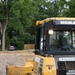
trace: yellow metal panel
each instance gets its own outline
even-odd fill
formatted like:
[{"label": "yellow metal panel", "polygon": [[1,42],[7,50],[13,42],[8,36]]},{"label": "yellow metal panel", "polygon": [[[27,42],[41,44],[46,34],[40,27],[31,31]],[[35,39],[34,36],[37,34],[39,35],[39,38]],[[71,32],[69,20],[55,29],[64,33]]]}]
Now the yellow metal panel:
[{"label": "yellow metal panel", "polygon": [[33,69],[34,67],[33,75],[39,75],[38,72],[39,74],[39,69],[40,59],[43,59],[45,57],[38,55],[36,55],[34,59],[34,65]]},{"label": "yellow metal panel", "polygon": [[75,20],[75,18],[67,17],[54,17],[50,18],[47,18],[43,20],[39,21],[36,21],[36,26],[38,26],[47,22],[54,20]]},{"label": "yellow metal panel", "polygon": [[[48,57],[44,57],[42,56],[36,55],[34,61],[34,68],[33,75],[39,75],[40,72],[40,74],[45,75],[56,75],[56,67],[55,60],[53,56]],[[41,71],[39,72],[39,68],[41,68]],[[40,66],[41,63],[42,66]]]},{"label": "yellow metal panel", "polygon": [[37,27],[40,23],[40,21],[36,21],[36,25]]},{"label": "yellow metal panel", "polygon": [[56,75],[56,68],[55,59],[52,57],[45,57],[43,62],[43,66],[42,75]]},{"label": "yellow metal panel", "polygon": [[28,73],[32,75],[33,67],[33,60],[27,60],[26,64],[23,66],[8,66],[6,69],[6,75],[27,75]]},{"label": "yellow metal panel", "polygon": [[27,73],[31,73],[32,75],[32,68],[30,67],[23,67],[25,66],[21,67],[16,67],[12,66],[14,67],[9,67],[7,73],[7,75],[26,75]]}]

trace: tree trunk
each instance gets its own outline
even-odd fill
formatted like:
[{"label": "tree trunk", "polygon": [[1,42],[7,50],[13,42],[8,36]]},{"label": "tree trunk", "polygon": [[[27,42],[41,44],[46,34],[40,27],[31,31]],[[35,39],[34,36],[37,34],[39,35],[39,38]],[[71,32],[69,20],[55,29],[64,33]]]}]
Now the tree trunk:
[{"label": "tree trunk", "polygon": [[2,51],[5,51],[5,33],[8,21],[8,17],[5,21],[2,22],[4,23],[1,23],[2,35]]},{"label": "tree trunk", "polygon": [[5,51],[5,31],[6,30],[2,29],[2,51]]}]

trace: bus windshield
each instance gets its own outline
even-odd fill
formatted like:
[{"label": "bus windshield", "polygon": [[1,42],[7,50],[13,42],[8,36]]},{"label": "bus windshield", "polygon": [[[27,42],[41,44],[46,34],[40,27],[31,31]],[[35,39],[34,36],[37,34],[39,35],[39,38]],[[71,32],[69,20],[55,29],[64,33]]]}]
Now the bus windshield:
[{"label": "bus windshield", "polygon": [[57,51],[75,51],[75,31],[54,31],[53,34],[49,34],[49,50],[52,51],[56,52]]}]

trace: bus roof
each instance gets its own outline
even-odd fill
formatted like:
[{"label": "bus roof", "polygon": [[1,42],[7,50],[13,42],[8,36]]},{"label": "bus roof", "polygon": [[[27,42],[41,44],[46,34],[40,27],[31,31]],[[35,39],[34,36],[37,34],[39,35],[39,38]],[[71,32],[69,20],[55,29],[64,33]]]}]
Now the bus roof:
[{"label": "bus roof", "polygon": [[51,18],[47,18],[43,20],[39,21],[36,21],[36,26],[38,26],[47,22],[53,21],[54,19],[54,21],[59,20],[59,21],[62,20],[67,21],[71,20],[75,21],[75,18],[65,17],[53,17]]}]

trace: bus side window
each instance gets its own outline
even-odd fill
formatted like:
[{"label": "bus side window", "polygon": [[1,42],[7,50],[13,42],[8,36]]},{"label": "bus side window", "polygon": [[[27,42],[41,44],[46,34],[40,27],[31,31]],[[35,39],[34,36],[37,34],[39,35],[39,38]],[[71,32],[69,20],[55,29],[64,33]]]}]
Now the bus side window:
[{"label": "bus side window", "polygon": [[43,50],[43,39],[44,41],[43,36],[43,27],[41,27],[40,30],[40,50]]}]

